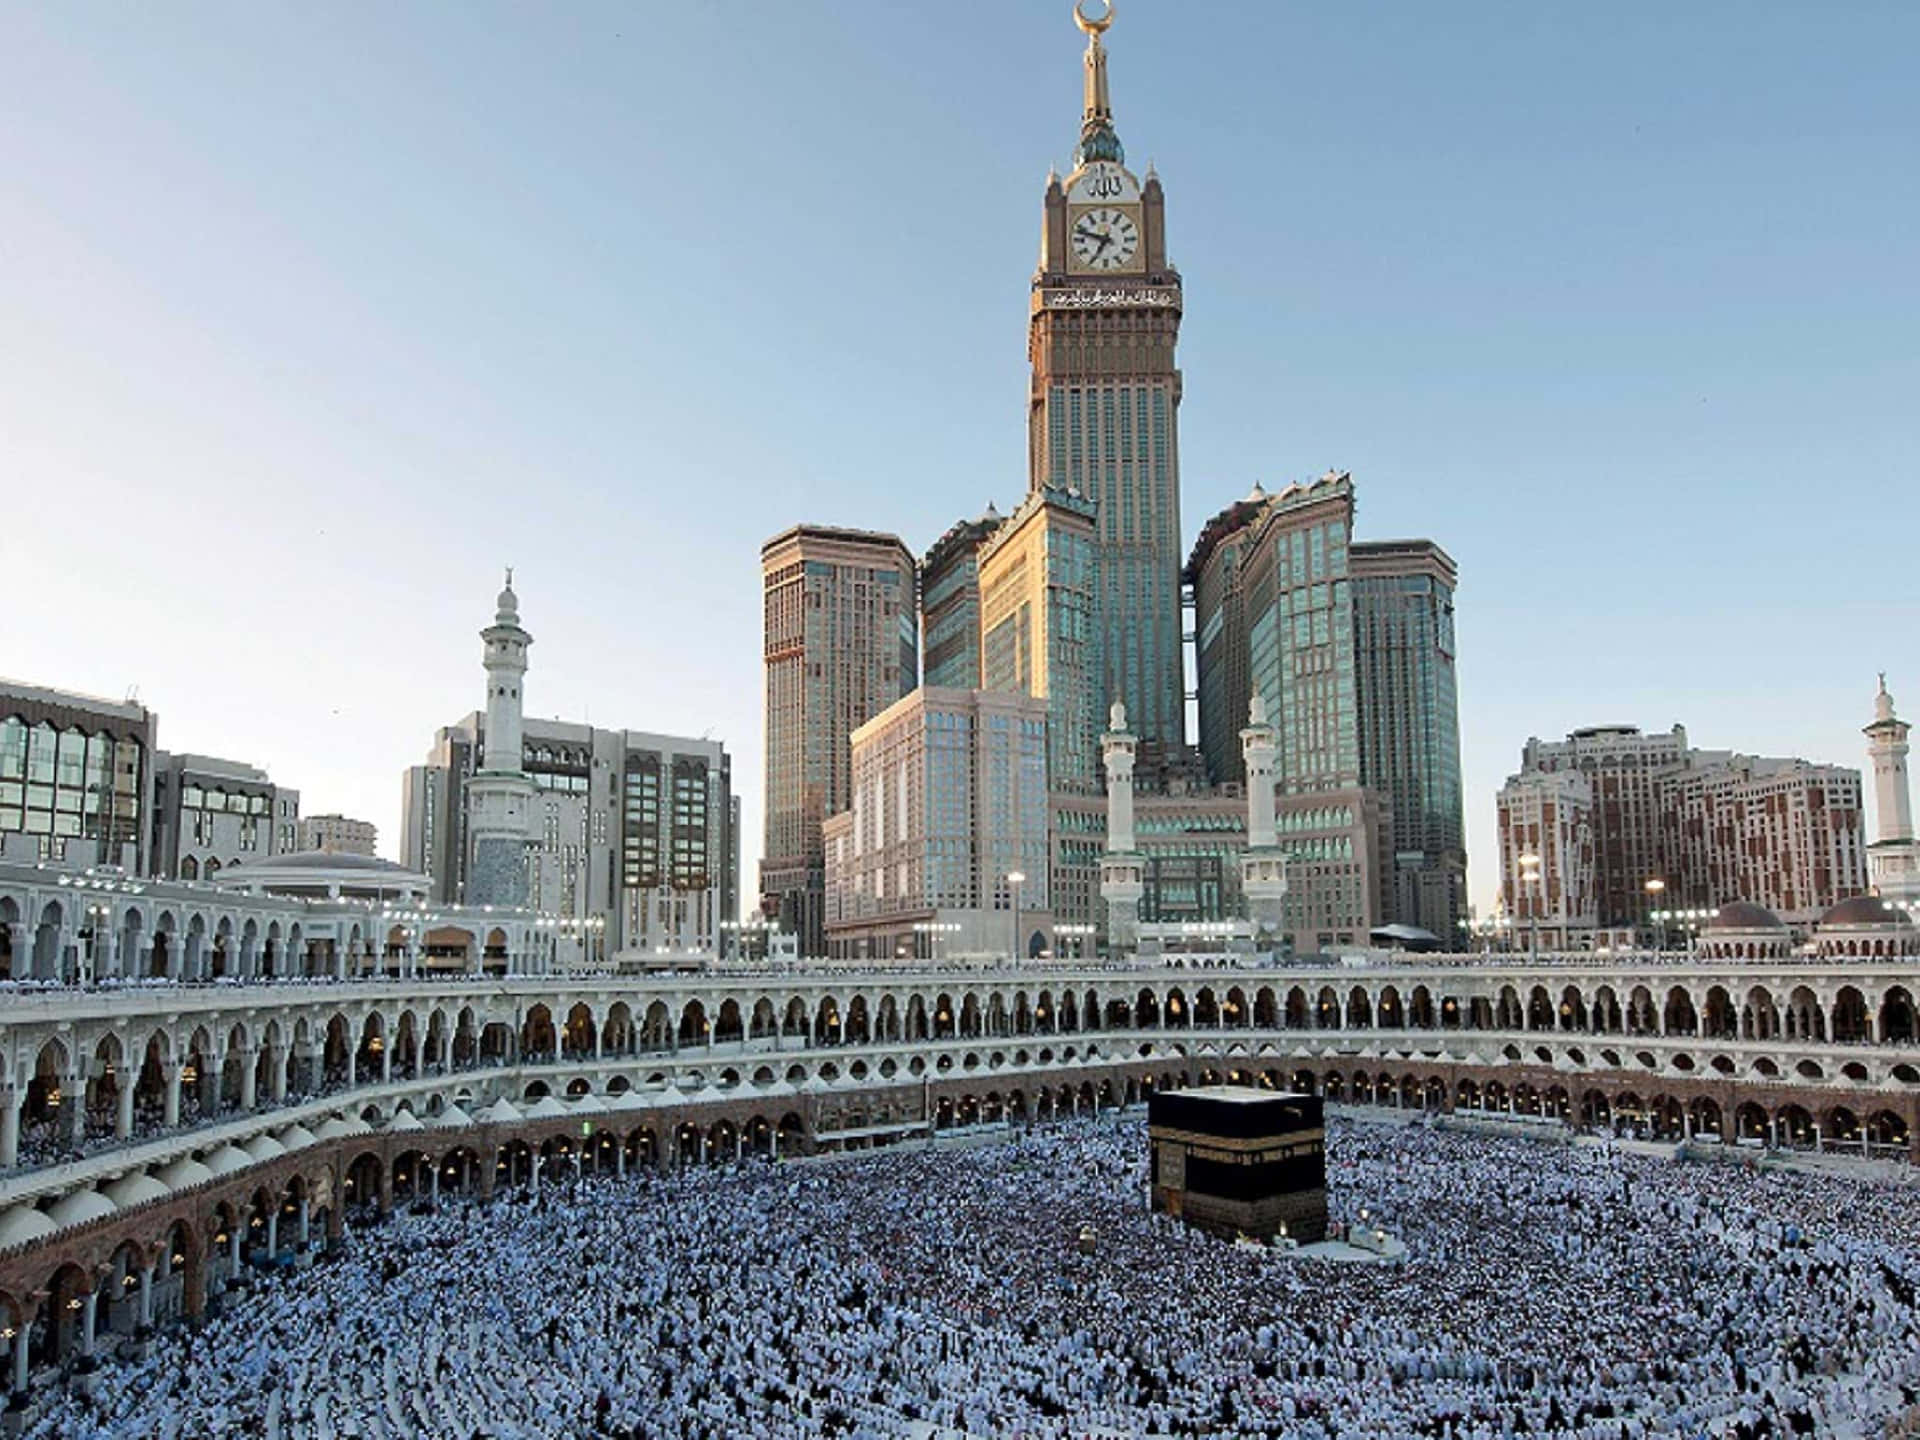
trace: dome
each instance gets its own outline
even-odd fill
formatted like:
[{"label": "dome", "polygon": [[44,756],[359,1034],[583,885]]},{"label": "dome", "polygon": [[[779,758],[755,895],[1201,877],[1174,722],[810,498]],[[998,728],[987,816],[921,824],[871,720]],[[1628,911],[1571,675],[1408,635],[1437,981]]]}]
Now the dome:
[{"label": "dome", "polygon": [[314,1132],[317,1139],[323,1141],[355,1136],[372,1134],[371,1126],[356,1117],[337,1115],[328,1119]]},{"label": "dome", "polygon": [[0,1249],[34,1241],[55,1233],[56,1227],[48,1218],[30,1205],[19,1205],[0,1215]]},{"label": "dome", "polygon": [[446,1106],[439,1116],[432,1121],[434,1128],[464,1128],[472,1126],[476,1122],[457,1102]]},{"label": "dome", "polygon": [[127,1209],[153,1201],[169,1199],[173,1192],[157,1179],[142,1172],[126,1175],[104,1187],[102,1193],[120,1209]]},{"label": "dome", "polygon": [[317,1143],[316,1137],[305,1127],[295,1123],[280,1132],[274,1137],[288,1152],[309,1147]]},{"label": "dome", "polygon": [[1843,901],[1825,913],[1819,923],[1821,928],[1841,926],[1903,926],[1911,923],[1903,912],[1889,905],[1878,896],[1862,895]]},{"label": "dome", "polygon": [[525,1112],[525,1118],[532,1119],[565,1118],[569,1113],[568,1109],[552,1096],[548,1095],[541,1098]]},{"label": "dome", "polygon": [[1745,901],[1734,901],[1721,906],[1707,925],[1709,931],[1748,931],[1785,929],[1783,923],[1775,913],[1763,906]]},{"label": "dome", "polygon": [[572,1111],[577,1114],[602,1114],[609,1113],[607,1105],[597,1097],[589,1093],[578,1098],[572,1104]]},{"label": "dome", "polygon": [[211,1181],[217,1177],[208,1167],[188,1157],[181,1157],[161,1169],[157,1178],[176,1193]]},{"label": "dome", "polygon": [[495,1102],[482,1113],[481,1120],[487,1123],[516,1123],[524,1118],[519,1110],[509,1101],[503,1097]]},{"label": "dome", "polygon": [[258,1164],[285,1155],[287,1150],[269,1135],[261,1134],[250,1139],[240,1148]]},{"label": "dome", "polygon": [[396,862],[380,857],[325,850],[305,850],[277,854],[246,862],[241,868],[254,870],[321,869],[370,873],[411,875],[415,873]]},{"label": "dome", "polygon": [[243,1151],[229,1144],[219,1148],[203,1158],[203,1163],[215,1178],[249,1167],[255,1162]]},{"label": "dome", "polygon": [[46,1216],[56,1228],[65,1228],[108,1217],[119,1212],[117,1206],[98,1191],[89,1189],[67,1193],[47,1208]]},{"label": "dome", "polygon": [[386,1127],[389,1132],[413,1132],[425,1130],[425,1125],[409,1110],[401,1107],[393,1116]]}]

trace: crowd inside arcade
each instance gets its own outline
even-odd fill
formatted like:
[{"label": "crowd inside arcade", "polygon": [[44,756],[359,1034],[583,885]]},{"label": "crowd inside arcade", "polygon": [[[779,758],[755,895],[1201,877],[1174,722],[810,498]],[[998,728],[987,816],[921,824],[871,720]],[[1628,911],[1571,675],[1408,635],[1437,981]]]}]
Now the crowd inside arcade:
[{"label": "crowd inside arcade", "polygon": [[1920,1208],[1907,1184],[1651,1158],[1603,1144],[1555,1145],[1403,1122],[1333,1122],[1328,1187],[1336,1220],[1385,1226],[1408,1246],[1404,1265],[1336,1264],[1202,1237],[1146,1212],[1144,1127],[1108,1114],[1014,1132],[1002,1143],[774,1165],[761,1158],[671,1172],[587,1170],[557,1160],[488,1207],[453,1194],[351,1219],[344,1240],[313,1268],[247,1274],[204,1328],[163,1332],[144,1359],[114,1359],[90,1390],[49,1388],[24,1427],[28,1437],[441,1436],[493,1440],[596,1436],[1020,1436],[1575,1437],[1888,1436],[1920,1414]]}]

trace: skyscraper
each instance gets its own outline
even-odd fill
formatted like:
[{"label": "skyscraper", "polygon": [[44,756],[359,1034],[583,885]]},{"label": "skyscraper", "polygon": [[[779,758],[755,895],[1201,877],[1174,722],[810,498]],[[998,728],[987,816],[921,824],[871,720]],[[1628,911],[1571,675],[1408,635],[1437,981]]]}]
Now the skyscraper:
[{"label": "skyscraper", "polygon": [[1200,746],[1212,784],[1226,784],[1244,779],[1242,728],[1246,725],[1252,696],[1248,623],[1244,589],[1245,559],[1268,495],[1257,483],[1248,497],[1229,505],[1207,523],[1195,544],[1183,578],[1195,596],[1196,656]]},{"label": "skyscraper", "polygon": [[1040,262],[1032,283],[1029,340],[1031,375],[1029,410],[1030,490],[1077,490],[1097,504],[1093,668],[1101,707],[1119,698],[1139,739],[1174,747],[1184,742],[1184,682],[1181,643],[1181,548],[1177,416],[1182,381],[1174,358],[1183,301],[1180,278],[1166,256],[1163,188],[1150,168],[1143,184],[1128,168],[1113,122],[1102,33],[1110,22],[1111,12],[1101,19],[1075,14],[1086,35],[1083,123],[1073,171],[1064,181],[1052,174],[1046,188]]},{"label": "skyscraper", "polygon": [[821,825],[850,805],[852,731],[916,687],[918,678],[916,566],[912,555],[895,535],[801,524],[768,540],[762,550],[765,627],[766,801],[761,894],[784,928],[799,935],[802,955],[824,954],[824,854]]},{"label": "skyscraper", "polygon": [[1095,536],[1094,505],[1076,494],[1050,489],[1033,493],[979,550],[981,655],[979,685],[988,690],[1015,691],[1048,701],[1048,783],[1056,790],[1086,791],[1096,788],[1095,730],[1099,709],[1092,666],[1092,612]]},{"label": "skyscraper", "polygon": [[1453,618],[1457,568],[1445,551],[1429,540],[1354,542],[1349,548],[1362,783],[1386,795],[1391,816],[1393,868],[1387,879],[1386,912],[1396,922],[1429,930],[1449,942],[1463,942],[1466,910],[1464,817]]},{"label": "skyscraper", "polygon": [[991,503],[979,518],[955,523],[929,550],[920,565],[921,587],[920,598],[924,683],[932,687],[970,689],[979,687],[980,599],[978,556],[981,547],[1003,522]]}]

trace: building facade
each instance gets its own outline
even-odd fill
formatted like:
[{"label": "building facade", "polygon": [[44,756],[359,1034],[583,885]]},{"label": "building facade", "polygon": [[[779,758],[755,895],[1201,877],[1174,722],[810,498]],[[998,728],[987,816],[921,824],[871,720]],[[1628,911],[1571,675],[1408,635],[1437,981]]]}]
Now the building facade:
[{"label": "building facade", "polygon": [[150,874],[151,821],[157,717],[142,706],[0,680],[0,861],[74,867],[113,866],[135,875]]},{"label": "building facade", "polygon": [[377,849],[377,828],[373,823],[336,814],[303,817],[298,826],[300,850],[369,856],[375,856]]},{"label": "building facade", "polygon": [[1098,782],[1094,745],[1100,704],[1096,691],[1093,601],[1096,541],[1094,504],[1073,492],[1048,489],[1033,492],[980,548],[978,567],[981,625],[980,687],[1032,696],[1047,702],[1049,748],[1046,783],[1055,790],[1093,790]]},{"label": "building facade", "polygon": [[935,953],[1009,952],[1018,942],[1024,953],[1051,950],[1054,915],[1048,867],[1047,747],[1048,709],[1045,701],[1019,693],[920,687],[853,732],[851,806],[825,823],[827,894],[826,928],[829,953],[842,958],[929,958]]},{"label": "building facade", "polygon": [[978,555],[981,547],[1003,522],[991,503],[978,519],[958,522],[937,540],[920,562],[921,643],[924,684],[940,688],[971,689],[980,687],[980,594]]},{"label": "building facade", "polygon": [[[548,916],[562,933],[567,958],[603,960],[719,950],[722,922],[738,917],[737,797],[732,794],[731,759],[721,742],[556,720],[523,720],[521,767],[533,790],[525,858],[528,907]],[[401,863],[432,878],[434,901],[444,904],[468,903],[468,832],[475,757],[485,753],[488,717],[476,711],[438,732],[426,764],[408,770],[405,785]]]},{"label": "building facade", "polygon": [[1205,525],[1192,551],[1183,577],[1195,604],[1195,655],[1200,748],[1212,783],[1223,784],[1245,780],[1240,731],[1248,715],[1253,692],[1250,671],[1250,639],[1244,585],[1247,551],[1268,496],[1257,483],[1248,497],[1225,508]]},{"label": "building facade", "polygon": [[1030,491],[1077,491],[1097,504],[1094,664],[1099,704],[1121,699],[1141,739],[1177,745],[1184,741],[1178,414],[1182,382],[1175,355],[1183,301],[1180,277],[1167,256],[1163,190],[1151,168],[1142,183],[1128,168],[1113,122],[1102,33],[1110,19],[1079,21],[1087,34],[1082,131],[1070,176],[1050,175],[1044,199],[1041,254],[1032,283],[1028,346],[1031,369],[1029,412]]},{"label": "building facade", "polygon": [[1802,932],[1830,909],[1868,889],[1861,779],[1858,771],[1791,758],[1757,757],[1690,747],[1684,726],[1650,736],[1629,725],[1582,728],[1558,743],[1528,740],[1520,769],[1499,794],[1503,913],[1510,923],[1554,947],[1658,940],[1656,914],[1710,912],[1737,900],[1760,906]]},{"label": "building facade", "polygon": [[1429,931],[1450,947],[1466,943],[1466,861],[1454,623],[1455,564],[1445,551],[1429,540],[1355,542],[1348,548],[1353,602],[1355,684],[1362,784],[1386,797],[1393,867],[1384,878],[1384,910],[1393,922]]},{"label": "building facade", "polygon": [[152,813],[151,863],[153,875],[186,880],[215,880],[227,868],[254,863],[264,857],[291,853],[299,849],[299,792],[276,784],[265,771],[246,763],[205,756],[160,752],[156,755]]},{"label": "building facade", "polygon": [[802,955],[822,955],[825,941],[825,857],[821,826],[851,804],[851,736],[856,729],[915,688],[918,682],[917,576],[914,558],[896,536],[802,524],[773,537],[762,548],[765,631],[765,834],[760,884],[762,910],[799,938]]}]

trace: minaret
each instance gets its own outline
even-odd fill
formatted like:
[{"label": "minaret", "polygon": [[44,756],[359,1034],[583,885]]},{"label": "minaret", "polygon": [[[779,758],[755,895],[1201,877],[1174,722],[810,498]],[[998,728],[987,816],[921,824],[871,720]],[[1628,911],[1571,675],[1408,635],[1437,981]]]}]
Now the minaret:
[{"label": "minaret", "polygon": [[1248,725],[1241,733],[1248,802],[1247,847],[1241,858],[1242,889],[1257,949],[1265,950],[1277,944],[1283,925],[1283,901],[1288,889],[1286,853],[1278,846],[1275,812],[1275,777],[1277,746],[1274,730],[1267,719],[1264,697],[1256,690],[1249,701]]},{"label": "minaret", "polygon": [[532,637],[521,627],[510,567],[498,598],[494,623],[481,632],[488,686],[485,743],[481,767],[467,783],[469,854],[464,899],[468,905],[525,906],[528,897],[527,848],[536,787],[522,768],[523,683]]},{"label": "minaret", "polygon": [[1876,838],[1868,848],[1871,880],[1881,898],[1896,902],[1920,902],[1920,844],[1915,841],[1907,767],[1909,724],[1898,718],[1882,672],[1875,702],[1875,720],[1865,728],[1873,768],[1877,819]]},{"label": "minaret", "polygon": [[1138,909],[1144,890],[1144,857],[1135,850],[1133,777],[1137,737],[1128,731],[1124,704],[1116,699],[1110,709],[1110,730],[1100,737],[1106,772],[1108,808],[1106,849],[1101,862],[1101,894],[1108,907],[1108,947],[1111,954],[1133,951],[1138,945]]}]

